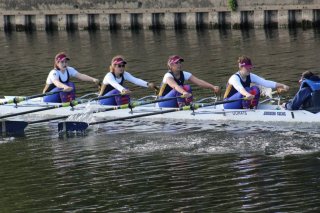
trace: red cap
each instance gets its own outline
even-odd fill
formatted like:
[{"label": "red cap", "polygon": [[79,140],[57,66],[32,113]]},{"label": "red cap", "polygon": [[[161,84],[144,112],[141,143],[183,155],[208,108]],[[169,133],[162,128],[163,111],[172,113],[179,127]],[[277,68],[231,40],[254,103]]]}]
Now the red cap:
[{"label": "red cap", "polygon": [[65,55],[67,54],[61,53],[63,54],[58,54],[55,58],[56,62],[60,62],[64,60],[71,60]]},{"label": "red cap", "polygon": [[243,60],[243,61],[239,63],[239,67],[253,67],[253,66],[250,59],[246,60]]},{"label": "red cap", "polygon": [[113,59],[112,64],[115,65],[122,64],[126,64],[127,62],[122,58],[121,57]]},{"label": "red cap", "polygon": [[183,58],[177,55],[173,55],[175,56],[170,56],[168,60],[168,64],[170,67],[171,64],[175,64],[180,61],[182,62],[185,60]]}]

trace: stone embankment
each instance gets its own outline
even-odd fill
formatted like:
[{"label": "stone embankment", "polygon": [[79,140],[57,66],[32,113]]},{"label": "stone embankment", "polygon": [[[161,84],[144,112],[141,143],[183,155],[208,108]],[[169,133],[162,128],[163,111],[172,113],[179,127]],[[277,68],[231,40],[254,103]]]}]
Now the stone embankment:
[{"label": "stone embankment", "polygon": [[[229,28],[233,29],[246,28],[261,28],[276,27],[280,28],[295,27],[317,27],[320,22],[320,0],[201,0],[178,0],[176,1],[168,0],[70,0],[0,0],[0,30],[10,31],[39,30],[92,30],[99,29],[103,30],[122,29],[148,29],[207,28],[211,29],[220,28]],[[230,6],[230,2],[236,3],[235,7]]]}]

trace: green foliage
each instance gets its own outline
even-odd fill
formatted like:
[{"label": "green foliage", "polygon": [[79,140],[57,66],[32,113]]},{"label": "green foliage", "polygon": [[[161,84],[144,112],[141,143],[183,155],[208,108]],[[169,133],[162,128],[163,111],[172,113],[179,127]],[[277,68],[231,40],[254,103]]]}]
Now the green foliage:
[{"label": "green foliage", "polygon": [[238,0],[228,0],[228,6],[231,10],[232,11],[236,11],[238,6],[237,1]]}]

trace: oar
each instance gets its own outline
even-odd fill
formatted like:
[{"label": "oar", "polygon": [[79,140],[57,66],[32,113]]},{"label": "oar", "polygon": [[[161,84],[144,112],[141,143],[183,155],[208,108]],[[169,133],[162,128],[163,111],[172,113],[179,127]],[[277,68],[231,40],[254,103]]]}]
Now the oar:
[{"label": "oar", "polygon": [[[135,107],[145,105],[161,102],[167,101],[175,99],[182,97],[183,96],[179,96],[177,97],[173,97],[160,99],[145,101],[136,101],[121,105],[108,108],[102,109],[95,111],[91,112],[94,113],[99,113],[104,112],[121,109],[125,109],[129,108],[131,109]],[[52,118],[49,118],[41,120],[34,121],[28,122],[30,124],[46,122],[48,121],[55,120],[65,119],[69,117],[69,115],[64,115],[66,116],[60,116]]]},{"label": "oar", "polygon": [[206,103],[202,104],[196,103],[191,105],[173,109],[158,111],[160,112],[154,112],[136,115],[118,118],[107,120],[105,120],[94,122],[89,123],[85,122],[77,122],[73,121],[61,122],[58,125],[58,131],[61,132],[67,132],[74,131],[81,132],[86,130],[89,126],[89,125],[93,125],[112,122],[117,121],[121,121],[136,118],[145,117],[155,115],[163,114],[180,111],[191,110],[195,110],[204,107],[213,106],[228,103],[235,102],[241,100],[248,100],[245,98],[242,98],[238,99],[222,101],[219,101],[211,103]]},{"label": "oar", "polygon": [[20,134],[24,132],[24,130],[28,124],[28,122],[22,121],[14,121],[2,120],[4,121],[0,121],[0,133],[8,133]]},{"label": "oar", "polygon": [[[88,102],[86,101],[78,101],[74,100],[74,101],[64,103],[57,105],[51,106],[44,108],[36,109],[22,112],[16,113],[0,116],[0,119],[12,117],[26,114],[43,111],[59,108],[66,107],[72,107],[82,103]],[[91,99],[90,101],[105,99],[121,95],[122,94],[112,94],[114,95],[107,96],[103,96]]]},{"label": "oar", "polygon": [[[158,99],[154,100],[144,101],[139,101],[131,102],[127,104],[119,105],[121,106],[116,106],[104,109],[94,112],[92,113],[97,113],[109,111],[113,110],[124,109],[130,108],[131,109],[135,107],[145,105],[161,102],[163,102],[176,99],[178,98],[182,98],[184,96],[177,96],[179,97],[174,97]],[[70,123],[67,121],[63,121],[65,122],[61,122],[58,124],[58,128],[59,130],[61,126],[64,126],[64,123]],[[69,131],[75,131],[73,130],[66,130]],[[61,116],[60,118],[62,118]]]},{"label": "oar", "polygon": [[62,92],[60,91],[56,91],[52,92],[49,92],[41,94],[39,94],[23,97],[14,97],[13,99],[0,102],[0,105],[11,104],[13,103],[16,104],[20,102],[36,98],[41,97],[42,97],[55,94],[58,93]]},{"label": "oar", "polygon": [[130,108],[131,109],[135,107],[140,106],[156,103],[161,102],[163,102],[176,99],[178,98],[182,98],[184,96],[177,96],[179,97],[174,97],[158,99],[154,100],[142,101],[138,101],[130,102],[127,104],[125,104],[108,108],[104,109],[95,112],[93,113],[97,113],[109,111],[121,109],[126,109]]},{"label": "oar", "polygon": [[[28,124],[32,124],[46,122],[56,120],[65,119],[69,117],[68,115],[63,115],[65,116],[60,116],[52,118],[50,118],[34,121],[27,122],[23,121],[2,121],[2,132],[13,133],[19,132],[23,132],[26,127]],[[138,106],[150,104],[160,102],[171,100],[181,97],[181,96],[177,97],[174,97],[161,99],[146,101],[138,101],[127,104],[122,105],[108,108],[100,110],[101,111],[95,111],[92,113],[96,113],[108,111],[120,109],[132,108]],[[63,107],[74,106],[83,102],[79,101],[78,102],[74,101],[72,102],[64,103],[59,105],[50,107],[43,109],[30,110],[30,111],[18,113],[7,115],[0,117],[0,119],[9,117],[14,116],[21,115],[29,113],[42,111]],[[115,94],[113,95],[107,96],[103,96],[91,99],[91,101],[95,100],[99,100],[109,98],[116,96],[120,95],[119,94]]]}]

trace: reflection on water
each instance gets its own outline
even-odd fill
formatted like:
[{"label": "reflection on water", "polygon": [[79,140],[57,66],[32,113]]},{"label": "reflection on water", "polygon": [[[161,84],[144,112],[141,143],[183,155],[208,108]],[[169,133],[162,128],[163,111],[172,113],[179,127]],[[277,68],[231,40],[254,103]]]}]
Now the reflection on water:
[{"label": "reflection on water", "polygon": [[[173,121],[164,122],[136,119],[136,120],[92,126],[85,135],[67,137],[58,135],[58,121],[42,124],[29,125],[24,136],[0,136],[0,194],[0,207],[3,212],[72,212],[76,211],[95,212],[263,212],[311,212],[319,209],[319,145],[319,127],[314,125],[235,122],[212,122],[208,123]],[[224,87],[227,80],[237,69],[236,61],[238,56],[245,54],[251,57],[256,68],[254,72],[264,77],[288,84],[292,88],[285,98],[292,96],[298,88],[297,80],[301,72],[307,69],[318,72],[318,55],[320,35],[317,29],[307,30],[297,29],[279,30],[230,31],[232,30],[128,31],[64,32],[0,33],[0,72],[1,78],[0,91],[2,95],[29,95],[41,92],[47,75],[53,64],[53,56],[60,51],[66,51],[71,59],[70,64],[79,70],[102,80],[108,69],[111,58],[118,53],[127,56],[128,68],[131,73],[148,81],[160,83],[166,70],[166,62],[169,55],[178,54],[185,58],[184,68],[201,78]],[[97,90],[92,84],[76,82],[78,96]],[[134,91],[133,98],[149,95],[149,91],[127,84]],[[196,98],[211,96],[210,92],[193,86]],[[77,119],[90,120],[90,116]]]},{"label": "reflection on water", "polygon": [[[19,139],[0,147],[2,151],[8,148],[14,149],[16,152],[6,152],[1,156],[2,168],[0,175],[3,181],[1,185],[1,192],[8,196],[15,198],[15,202],[20,202],[19,206],[14,206],[12,202],[6,202],[6,207],[10,210],[21,210],[26,208],[35,210],[46,209],[50,211],[74,211],[80,208],[84,211],[96,210],[101,211],[127,212],[129,208],[138,212],[156,210],[160,212],[175,211],[237,211],[241,209],[255,211],[262,211],[267,208],[276,211],[300,210],[302,204],[308,208],[315,208],[318,204],[319,194],[317,188],[319,174],[316,169],[319,162],[316,154],[282,157],[275,155],[268,156],[263,150],[276,141],[269,140],[270,136],[281,139],[282,134],[292,134],[292,132],[275,134],[266,131],[258,135],[252,133],[233,135],[229,132],[201,131],[181,133],[176,132],[137,134],[126,133],[118,134],[98,132],[94,134],[89,134],[83,139],[78,137],[68,138],[54,138],[54,134],[39,134],[39,138],[35,136],[37,128],[29,131],[24,141]],[[293,146],[300,141],[291,141]],[[11,188],[5,192],[3,188]],[[278,145],[283,145],[279,139]],[[3,196],[2,201],[8,201]]]},{"label": "reflection on water", "polygon": [[[102,79],[108,70],[108,66],[112,57],[117,54],[122,54],[126,56],[128,61],[127,69],[135,75],[160,84],[163,75],[166,71],[166,61],[169,55],[178,54],[185,58],[184,68],[192,72],[199,77],[219,85],[224,86],[229,76],[235,72],[237,68],[236,60],[238,56],[245,54],[251,56],[256,67],[254,72],[268,79],[272,79],[286,83],[294,89],[298,88],[296,79],[303,70],[310,69],[317,69],[317,51],[319,47],[319,34],[312,30],[291,29],[285,30],[215,31],[117,31],[99,31],[94,33],[82,31],[69,32],[55,32],[51,34],[44,32],[1,34],[0,45],[4,47],[0,54],[1,63],[0,72],[4,77],[2,86],[3,94],[21,95],[26,93],[30,94],[40,92],[49,71],[53,65],[53,58],[56,53],[64,49],[71,57],[70,65],[75,67],[80,71]],[[80,94],[93,89],[93,85],[81,82],[77,86]],[[137,96],[147,93],[139,88],[133,87]],[[194,89],[201,94],[206,92],[196,88]]]}]

